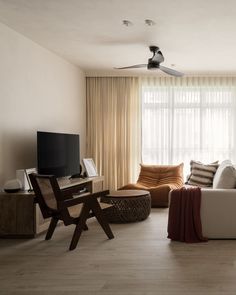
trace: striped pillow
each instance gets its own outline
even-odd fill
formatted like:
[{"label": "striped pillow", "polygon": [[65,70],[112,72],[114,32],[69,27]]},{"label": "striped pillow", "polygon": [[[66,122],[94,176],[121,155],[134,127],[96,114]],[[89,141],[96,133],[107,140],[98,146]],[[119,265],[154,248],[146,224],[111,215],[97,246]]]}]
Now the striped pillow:
[{"label": "striped pillow", "polygon": [[211,187],[212,185],[214,176],[218,167],[218,161],[208,164],[204,164],[200,162],[191,160],[193,161],[190,162],[191,169],[191,173],[188,179],[187,184],[200,187]]}]

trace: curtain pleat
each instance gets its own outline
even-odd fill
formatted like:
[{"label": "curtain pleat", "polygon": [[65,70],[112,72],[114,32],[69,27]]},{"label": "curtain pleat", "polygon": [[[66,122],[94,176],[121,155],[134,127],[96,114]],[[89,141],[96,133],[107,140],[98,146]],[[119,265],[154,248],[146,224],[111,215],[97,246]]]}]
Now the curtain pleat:
[{"label": "curtain pleat", "polygon": [[94,77],[86,79],[87,89],[87,156],[93,158],[97,167],[99,174],[105,176],[105,186],[111,189],[116,189],[130,182],[136,181],[137,177],[138,169],[141,157],[141,130],[140,107],[139,84],[138,78],[126,77]]}]

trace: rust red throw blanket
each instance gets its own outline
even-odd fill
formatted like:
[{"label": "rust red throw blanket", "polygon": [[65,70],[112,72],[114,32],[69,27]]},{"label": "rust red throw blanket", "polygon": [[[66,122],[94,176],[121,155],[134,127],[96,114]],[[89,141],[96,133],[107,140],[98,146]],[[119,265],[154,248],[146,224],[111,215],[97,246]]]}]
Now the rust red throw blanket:
[{"label": "rust red throw blanket", "polygon": [[168,236],[171,240],[184,242],[189,243],[193,243],[207,241],[207,239],[202,236],[202,228],[200,215],[201,195],[201,189],[197,187],[184,187],[180,189],[176,189],[171,192],[171,198],[169,211],[168,228]]}]

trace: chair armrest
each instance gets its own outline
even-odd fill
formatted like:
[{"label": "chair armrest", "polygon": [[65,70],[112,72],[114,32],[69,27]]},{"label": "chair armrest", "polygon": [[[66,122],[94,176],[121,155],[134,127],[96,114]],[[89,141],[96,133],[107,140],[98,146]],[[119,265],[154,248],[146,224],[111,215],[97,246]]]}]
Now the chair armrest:
[{"label": "chair armrest", "polygon": [[59,203],[59,207],[62,208],[66,208],[77,205],[81,203],[83,203],[91,201],[91,199],[96,199],[98,198],[109,194],[109,190],[105,190],[97,193],[89,194],[91,193],[86,193],[79,195],[74,195],[73,198],[63,200],[63,201]]},{"label": "chair armrest", "polygon": [[91,194],[87,193],[88,194],[75,195],[71,198],[69,199],[65,199],[65,200],[61,202],[60,207],[66,207],[66,208],[77,205],[83,203],[84,203],[90,199],[91,198]]}]

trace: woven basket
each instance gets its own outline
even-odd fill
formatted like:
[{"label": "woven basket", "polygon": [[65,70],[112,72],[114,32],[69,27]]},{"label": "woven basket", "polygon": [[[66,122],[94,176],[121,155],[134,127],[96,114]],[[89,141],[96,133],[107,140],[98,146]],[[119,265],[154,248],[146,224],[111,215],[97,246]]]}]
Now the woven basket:
[{"label": "woven basket", "polygon": [[146,194],[148,195],[127,197],[123,196],[118,197],[118,196],[113,197],[111,196],[106,196],[101,199],[102,202],[108,203],[113,205],[113,206],[105,210],[105,214],[110,223],[124,223],[135,222],[144,220],[149,216],[151,209],[151,198],[149,193]]}]

